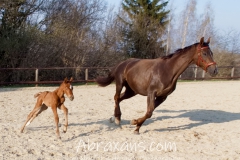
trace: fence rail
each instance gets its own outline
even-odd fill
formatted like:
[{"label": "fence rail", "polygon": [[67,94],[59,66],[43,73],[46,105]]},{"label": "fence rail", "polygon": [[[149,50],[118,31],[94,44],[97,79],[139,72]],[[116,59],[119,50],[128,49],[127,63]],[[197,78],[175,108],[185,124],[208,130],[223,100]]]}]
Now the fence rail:
[{"label": "fence rail", "polygon": [[[24,72],[28,71],[32,76],[26,80],[20,79],[22,80],[14,81],[6,81],[8,80],[2,81],[0,78],[0,85],[21,84],[36,84],[36,86],[39,84],[58,84],[62,82],[62,78],[61,80],[58,75],[55,79],[51,77],[51,80],[48,79],[40,76],[42,72],[45,72],[52,71],[52,73],[47,73],[54,76],[54,73],[58,71],[62,71],[63,76],[64,75],[64,71],[69,70],[71,70],[70,74],[76,74],[76,76],[70,75],[74,77],[74,83],[82,83],[95,82],[94,78],[98,75],[107,71],[111,68],[109,67],[53,67],[49,68],[0,68],[0,76],[2,75],[1,74],[10,72],[13,74],[17,74],[18,77],[24,77],[24,73],[19,73],[24,71]],[[223,79],[227,79],[225,80],[234,79],[240,79],[240,66],[219,66],[218,69],[220,74],[219,75],[215,77],[211,77],[207,74],[205,74],[205,71],[198,67],[193,66],[195,67],[188,67],[179,78],[179,80],[202,80]],[[69,76],[69,75],[69,71],[67,75]]]}]

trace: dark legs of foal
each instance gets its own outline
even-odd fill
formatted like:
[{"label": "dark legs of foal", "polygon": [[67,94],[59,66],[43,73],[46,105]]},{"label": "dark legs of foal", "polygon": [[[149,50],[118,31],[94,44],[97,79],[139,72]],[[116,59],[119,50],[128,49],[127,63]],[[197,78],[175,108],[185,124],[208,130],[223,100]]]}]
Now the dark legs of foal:
[{"label": "dark legs of foal", "polygon": [[152,115],[152,113],[156,107],[158,107],[161,103],[165,101],[167,97],[157,97],[155,98],[154,94],[149,94],[147,98],[147,102],[148,106],[147,107],[147,111],[145,115],[145,116],[142,117],[137,119],[137,120],[135,119],[131,121],[132,126],[133,125],[136,125],[136,128],[134,132],[135,134],[139,134],[139,130],[142,125],[145,121],[147,119],[151,117]]},{"label": "dark legs of foal", "polygon": [[[115,123],[118,125],[120,125],[121,117],[121,112],[119,104],[122,100],[130,98],[136,95],[132,89],[131,89],[127,83],[124,85],[126,88],[125,92],[121,94],[121,93],[123,86],[121,82],[121,85],[117,85],[116,88],[116,93],[114,97],[115,103],[114,115],[115,117]],[[113,122],[112,118],[111,120],[110,118],[110,122]]]}]

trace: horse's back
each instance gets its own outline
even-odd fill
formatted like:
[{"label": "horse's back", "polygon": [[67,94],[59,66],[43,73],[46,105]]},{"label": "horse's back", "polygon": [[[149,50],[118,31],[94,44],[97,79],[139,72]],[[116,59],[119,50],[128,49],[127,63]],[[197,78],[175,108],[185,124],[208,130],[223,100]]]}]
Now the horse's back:
[{"label": "horse's back", "polygon": [[114,75],[119,75],[124,73],[125,72],[127,67],[130,65],[130,66],[135,63],[139,61],[141,59],[131,58],[129,59],[128,59],[118,64],[114,69],[115,69],[114,73],[116,74]]},{"label": "horse's back", "polygon": [[148,94],[145,92],[148,90],[149,84],[151,80],[153,72],[157,65],[157,63],[156,59],[129,59],[119,64],[117,69],[116,70],[115,74],[116,82],[127,83],[132,90],[136,93],[139,94],[144,95]]}]

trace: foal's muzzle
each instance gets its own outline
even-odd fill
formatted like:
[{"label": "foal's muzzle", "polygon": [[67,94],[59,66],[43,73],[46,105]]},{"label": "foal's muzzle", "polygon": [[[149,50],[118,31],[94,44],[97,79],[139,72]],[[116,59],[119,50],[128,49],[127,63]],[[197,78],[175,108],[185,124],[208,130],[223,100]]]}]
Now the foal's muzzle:
[{"label": "foal's muzzle", "polygon": [[72,101],[73,101],[74,97],[73,95],[68,97],[70,98],[69,99]]}]

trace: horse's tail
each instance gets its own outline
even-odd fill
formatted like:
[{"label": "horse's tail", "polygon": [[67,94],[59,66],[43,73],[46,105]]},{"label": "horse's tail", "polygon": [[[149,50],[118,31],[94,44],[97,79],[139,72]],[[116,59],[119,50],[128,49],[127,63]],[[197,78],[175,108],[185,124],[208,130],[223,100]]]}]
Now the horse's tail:
[{"label": "horse's tail", "polygon": [[35,98],[39,96],[39,95],[43,93],[41,92],[39,92],[35,94],[34,97]]},{"label": "horse's tail", "polygon": [[97,82],[99,86],[104,87],[110,85],[114,80],[115,79],[114,74],[115,68],[113,68],[110,73],[109,73],[107,77],[97,77],[95,81]]}]

